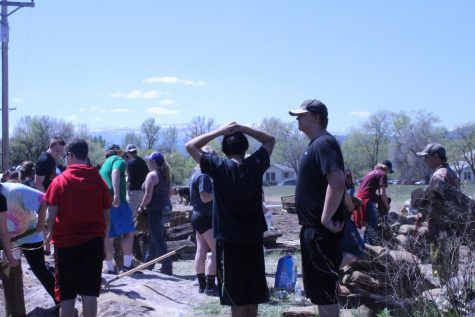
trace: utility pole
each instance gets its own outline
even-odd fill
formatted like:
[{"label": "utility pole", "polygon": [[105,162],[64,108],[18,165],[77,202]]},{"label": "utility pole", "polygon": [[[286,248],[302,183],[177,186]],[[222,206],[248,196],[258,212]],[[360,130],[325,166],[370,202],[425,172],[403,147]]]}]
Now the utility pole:
[{"label": "utility pole", "polygon": [[[3,171],[9,168],[9,109],[8,82],[8,51],[9,33],[8,16],[12,14],[23,7],[35,7],[34,0],[30,2],[14,2],[3,0],[1,0],[1,29],[2,51],[2,171]],[[16,7],[9,14],[8,10],[9,6]]]}]

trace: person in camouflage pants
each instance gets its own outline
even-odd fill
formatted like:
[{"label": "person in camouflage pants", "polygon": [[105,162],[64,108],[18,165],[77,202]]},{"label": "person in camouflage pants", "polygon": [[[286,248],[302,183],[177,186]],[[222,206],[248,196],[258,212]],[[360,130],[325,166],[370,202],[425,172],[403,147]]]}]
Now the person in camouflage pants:
[{"label": "person in camouflage pants", "polygon": [[438,275],[440,279],[441,285],[445,285],[450,277],[456,276],[458,272],[459,254],[459,247],[461,243],[461,228],[464,224],[464,213],[456,206],[460,206],[459,199],[461,195],[457,174],[448,166],[445,148],[441,144],[435,143],[431,143],[426,146],[424,150],[415,154],[422,157],[430,168],[435,170],[432,176],[425,192],[425,202],[421,210],[424,219],[428,220],[429,231],[428,236],[431,243],[431,256],[434,275]]}]

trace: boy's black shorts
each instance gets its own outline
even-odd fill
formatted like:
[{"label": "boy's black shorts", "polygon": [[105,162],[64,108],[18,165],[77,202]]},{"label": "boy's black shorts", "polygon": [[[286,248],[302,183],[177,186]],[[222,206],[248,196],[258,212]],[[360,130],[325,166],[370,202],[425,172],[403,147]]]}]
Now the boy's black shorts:
[{"label": "boy's black shorts", "polygon": [[313,304],[320,305],[329,305],[338,303],[337,291],[338,273],[342,258],[340,235],[332,233],[324,228],[310,227],[302,227],[300,234],[303,279],[306,297],[310,299]]},{"label": "boy's black shorts", "polygon": [[217,240],[217,260],[218,282],[220,299],[221,305],[235,306],[239,306],[251,304],[257,304],[267,302],[269,298],[269,293],[267,285],[262,241],[253,243],[234,242],[221,240]]},{"label": "boy's black shorts", "polygon": [[104,256],[104,241],[102,237],[97,237],[83,244],[77,246],[65,248],[56,248],[55,253],[55,260],[56,264],[55,273],[55,296],[57,301],[62,301],[71,299],[75,299],[77,295],[92,296],[98,297],[100,292],[101,284],[102,265]]}]

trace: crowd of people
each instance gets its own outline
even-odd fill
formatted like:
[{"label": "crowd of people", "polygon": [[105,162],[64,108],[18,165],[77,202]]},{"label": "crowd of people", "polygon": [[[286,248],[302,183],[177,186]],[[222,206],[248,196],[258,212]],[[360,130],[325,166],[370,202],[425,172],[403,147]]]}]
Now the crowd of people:
[{"label": "crowd of people", "polygon": [[[135,267],[137,258],[147,262],[167,253],[166,226],[172,211],[172,180],[170,167],[161,152],[154,152],[143,159],[137,154],[138,148],[131,143],[123,150],[115,143],[105,150],[105,163],[99,168],[90,165],[87,141],[74,139],[67,142],[55,136],[36,162],[25,161],[14,171],[3,174],[0,190],[0,239],[4,252],[0,272],[4,290],[7,316],[26,316],[20,259],[22,252],[32,271],[51,297],[56,313],[61,316],[73,316],[76,297],[81,295],[84,317],[96,316],[102,274],[116,274],[129,271]],[[257,316],[258,305],[269,300],[263,249],[263,233],[268,229],[264,218],[262,178],[268,167],[275,143],[274,135],[233,122],[187,141],[185,148],[197,164],[190,177],[190,203],[193,208],[191,220],[196,240],[195,272],[198,280],[198,292],[219,297],[221,304],[231,306],[232,316]],[[364,241],[369,244],[376,244],[376,232],[380,216],[376,208],[376,203],[389,210],[389,200],[386,193],[388,175],[393,172],[392,163],[385,159],[364,177],[356,195],[362,206],[353,206],[355,187],[353,176],[345,166],[339,143],[327,130],[329,116],[327,107],[318,99],[305,100],[298,109],[288,112],[297,119],[298,127],[310,141],[300,160],[295,196],[295,202],[299,220],[303,278],[305,294],[318,308],[319,317],[338,316],[338,273],[340,268],[361,256],[364,244],[351,218],[352,211],[357,228],[366,226]],[[441,144],[430,144],[419,154],[435,172],[428,187],[431,192],[443,194],[444,188],[458,189],[456,176],[446,162],[445,150]],[[146,216],[149,235],[136,235],[135,220],[139,216]],[[167,275],[173,275],[172,259],[166,258],[159,271]],[[261,146],[248,156],[248,136],[258,141]],[[434,247],[437,253],[454,251],[434,238]],[[449,264],[434,256],[433,263],[439,267],[444,281],[449,279],[441,267]],[[44,256],[51,253],[51,241],[54,245],[54,268],[49,268]],[[211,141],[221,137],[221,156],[208,145]],[[426,214],[432,227],[437,227],[436,218]],[[435,235],[447,237],[449,233],[433,230]],[[147,248],[143,254],[143,239],[147,239]],[[121,250],[114,250],[115,239]],[[67,167],[59,165],[62,158]],[[117,251],[121,256],[121,261],[117,261]]]}]

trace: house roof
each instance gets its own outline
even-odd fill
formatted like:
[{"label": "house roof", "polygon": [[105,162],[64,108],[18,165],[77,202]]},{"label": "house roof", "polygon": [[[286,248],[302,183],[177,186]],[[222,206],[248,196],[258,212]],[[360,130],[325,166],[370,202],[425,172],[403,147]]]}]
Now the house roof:
[{"label": "house roof", "polygon": [[283,171],[290,172],[294,172],[293,168],[288,167],[284,165],[276,163],[274,163],[270,165],[274,166],[279,169]]}]

